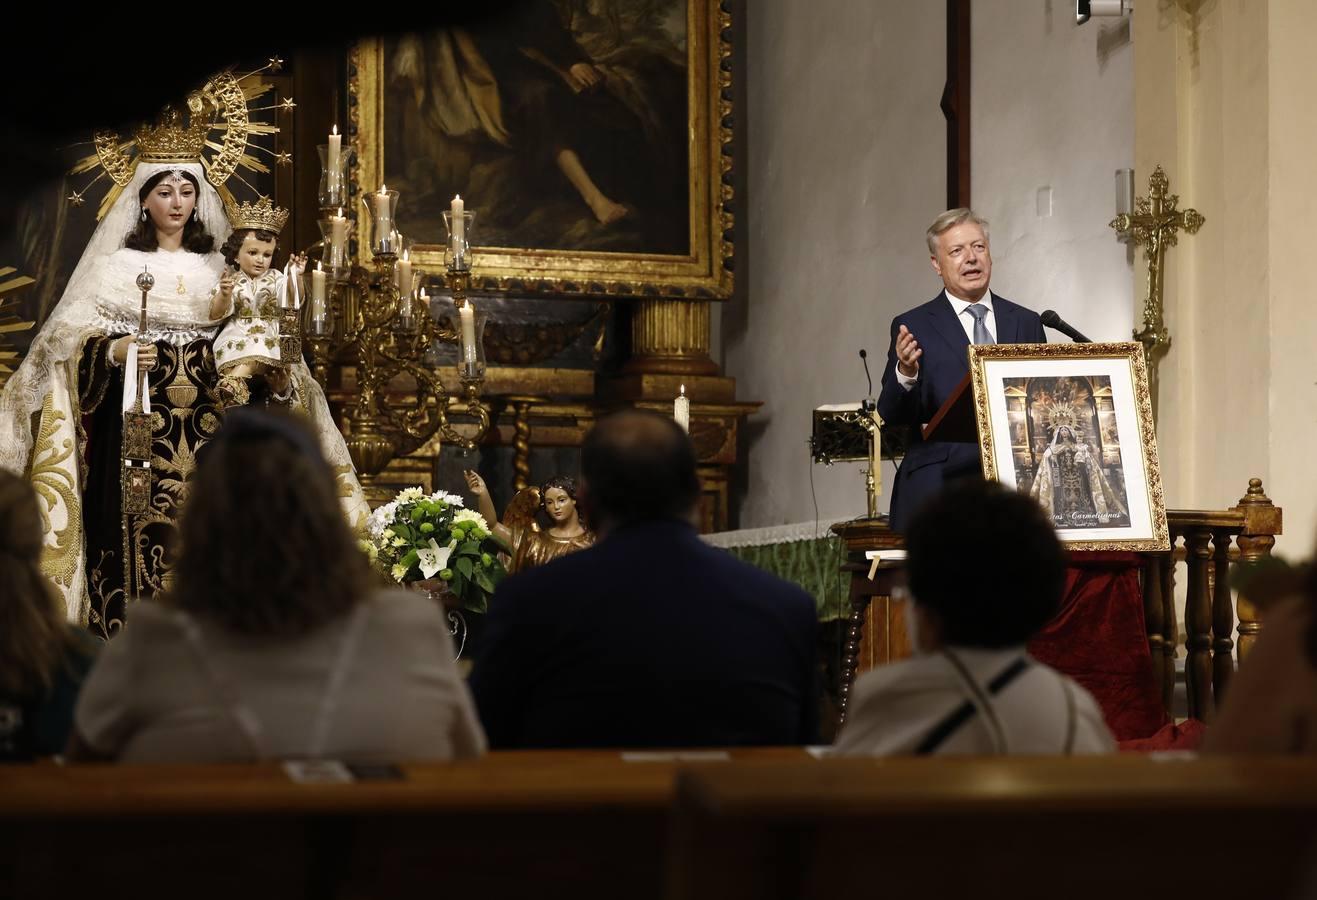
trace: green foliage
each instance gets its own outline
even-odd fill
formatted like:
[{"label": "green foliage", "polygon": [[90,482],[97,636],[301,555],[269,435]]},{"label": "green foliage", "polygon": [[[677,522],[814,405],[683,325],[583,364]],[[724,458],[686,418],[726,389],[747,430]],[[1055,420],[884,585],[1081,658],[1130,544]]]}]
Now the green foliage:
[{"label": "green foliage", "polygon": [[417,487],[400,493],[396,499],[373,513],[369,525],[369,549],[374,551],[373,564],[395,581],[403,584],[434,578],[442,579],[460,600],[463,608],[479,612],[487,610],[489,598],[507,572],[496,556],[504,548],[493,536],[486,523],[462,507],[460,498],[440,492],[425,498]]}]

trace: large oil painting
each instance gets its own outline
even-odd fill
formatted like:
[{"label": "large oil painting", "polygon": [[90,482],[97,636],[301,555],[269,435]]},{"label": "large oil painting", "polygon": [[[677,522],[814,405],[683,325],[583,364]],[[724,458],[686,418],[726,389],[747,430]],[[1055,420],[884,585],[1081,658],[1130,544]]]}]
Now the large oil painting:
[{"label": "large oil painting", "polygon": [[358,191],[388,186],[401,194],[396,226],[413,244],[413,258],[437,272],[446,235],[441,215],[456,194],[477,214],[471,236],[477,288],[533,292],[720,298],[730,293],[730,119],[729,13],[710,0],[528,0],[478,24],[366,40],[352,49],[350,82],[357,157],[353,172]]}]

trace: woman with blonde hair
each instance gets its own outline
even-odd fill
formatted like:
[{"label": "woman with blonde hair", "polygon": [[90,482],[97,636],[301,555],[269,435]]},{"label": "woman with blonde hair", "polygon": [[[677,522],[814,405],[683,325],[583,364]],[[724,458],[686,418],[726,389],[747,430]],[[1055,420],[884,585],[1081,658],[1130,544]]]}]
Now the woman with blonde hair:
[{"label": "woman with blonde hair", "polygon": [[359,763],[475,756],[486,746],[467,690],[457,672],[451,640],[440,607],[412,592],[376,588],[340,506],[334,475],[309,427],[292,415],[241,408],[228,412],[224,426],[201,455],[181,524],[181,540],[174,581],[163,603],[136,603],[133,623],[106,648],[78,703],[71,757],[141,762],[215,762],[297,758],[333,758]]},{"label": "woman with blonde hair", "polygon": [[67,624],[61,597],[39,568],[43,539],[43,527],[36,493],[26,480],[0,469],[0,584],[5,586],[0,592],[0,759],[15,760],[62,752],[71,730],[74,704],[81,684],[93,660],[96,642],[86,633]]}]

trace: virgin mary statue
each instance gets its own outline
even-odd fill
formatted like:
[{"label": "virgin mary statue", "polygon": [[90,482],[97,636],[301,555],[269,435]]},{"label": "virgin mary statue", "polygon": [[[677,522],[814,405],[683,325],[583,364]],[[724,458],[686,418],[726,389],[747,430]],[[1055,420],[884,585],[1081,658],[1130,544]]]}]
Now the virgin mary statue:
[{"label": "virgin mary statue", "polygon": [[[0,466],[29,477],[40,496],[46,531],[43,569],[63,594],[69,619],[108,639],[123,627],[130,603],[159,596],[169,585],[176,524],[198,453],[219,429],[222,411],[213,392],[218,380],[211,345],[228,311],[214,295],[224,261],[216,250],[230,231],[219,190],[244,154],[233,154],[234,123],[248,120],[232,114],[234,103],[246,103],[234,77],[224,73],[188,99],[192,120],[185,125],[176,113],[124,143],[97,135],[98,158],[115,182],[97,228],[53,311],[32,342],[26,357],[0,393]],[[369,511],[343,441],[319,387],[300,360],[291,367],[297,403],[314,426],[328,460],[335,467],[345,514],[360,525]],[[144,511],[124,509],[123,415],[136,404],[149,416],[149,488]],[[144,271],[154,280],[146,301],[146,329],[140,326],[142,294],[136,281]],[[206,141],[212,127],[226,131],[224,142]],[[227,154],[203,160],[205,149],[219,145]]]}]

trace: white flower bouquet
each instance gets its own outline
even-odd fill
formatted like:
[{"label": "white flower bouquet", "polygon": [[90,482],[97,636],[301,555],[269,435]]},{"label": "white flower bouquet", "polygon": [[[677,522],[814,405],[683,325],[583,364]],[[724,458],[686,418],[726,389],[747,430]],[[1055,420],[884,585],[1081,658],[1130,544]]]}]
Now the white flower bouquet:
[{"label": "white flower bouquet", "polygon": [[399,584],[407,585],[419,582],[438,582],[458,599],[461,608],[480,613],[486,612],[489,598],[507,572],[497,556],[502,549],[493,537],[489,525],[481,515],[465,508],[461,497],[441,491],[426,496],[418,486],[401,491],[395,499],[373,511],[367,522],[368,537],[361,541],[362,550],[369,556],[373,566]]}]

